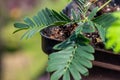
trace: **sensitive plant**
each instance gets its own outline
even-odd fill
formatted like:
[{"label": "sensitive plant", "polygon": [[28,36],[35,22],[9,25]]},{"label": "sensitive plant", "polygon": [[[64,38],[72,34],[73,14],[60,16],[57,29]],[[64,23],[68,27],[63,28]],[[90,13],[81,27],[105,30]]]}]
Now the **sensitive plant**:
[{"label": "sensitive plant", "polygon": [[[88,69],[92,68],[92,61],[94,60],[94,56],[95,50],[93,45],[91,45],[91,39],[84,35],[93,33],[97,31],[100,37],[98,41],[96,42],[101,42],[105,45],[107,40],[108,43],[110,43],[111,40],[108,40],[109,37],[112,36],[111,33],[106,37],[106,33],[108,29],[108,33],[109,32],[108,28],[111,26],[115,26],[114,25],[113,23],[118,21],[118,18],[115,16],[113,15],[118,14],[120,13],[118,12],[105,13],[101,15],[98,15],[98,12],[102,9],[108,4],[109,4],[111,0],[106,1],[106,3],[101,6],[100,7],[96,6],[90,11],[89,10],[92,5],[97,1],[95,0],[75,0],[78,6],[78,7],[77,11],[73,9],[71,9],[71,17],[69,17],[65,14],[62,12],[58,12],[54,10],[46,8],[38,12],[37,15],[36,15],[31,18],[24,18],[24,22],[22,23],[18,22],[14,24],[15,28],[17,28],[17,30],[13,33],[15,33],[22,30],[26,30],[22,37],[28,39],[35,35],[37,33],[38,33],[43,29],[49,27],[55,26],[74,25],[76,27],[74,31],[67,39],[58,44],[53,47],[56,51],[49,55],[49,57],[47,69],[48,72],[53,73],[51,76],[51,80],[58,80],[61,78],[64,80],[70,80],[70,76],[71,74],[74,79],[75,80],[80,80],[83,78],[80,76],[85,76],[89,75],[89,73]],[[106,44],[109,46],[113,46],[115,45],[109,44]],[[115,51],[118,46],[117,47],[116,46]],[[114,42],[112,43],[116,42],[112,40]]]}]

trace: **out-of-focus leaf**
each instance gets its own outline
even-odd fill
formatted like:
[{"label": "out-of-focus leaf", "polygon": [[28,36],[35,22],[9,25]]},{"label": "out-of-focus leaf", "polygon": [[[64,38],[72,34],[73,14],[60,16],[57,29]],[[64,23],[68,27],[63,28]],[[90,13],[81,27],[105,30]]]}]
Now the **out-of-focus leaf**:
[{"label": "out-of-focus leaf", "polygon": [[95,8],[94,8],[88,17],[89,21],[90,20],[94,18],[94,15],[95,17],[98,10],[98,7],[97,7]]},{"label": "out-of-focus leaf", "polygon": [[106,48],[109,48],[107,49],[111,48],[115,51],[113,52],[119,53],[120,51],[120,12],[117,12],[113,14],[113,16],[119,18],[113,23],[112,23],[111,27],[107,30],[107,34],[106,35],[107,39]]},{"label": "out-of-focus leaf", "polygon": [[42,9],[42,10],[38,12],[39,13],[31,18],[27,18],[29,17],[24,18],[24,23],[16,23],[13,25],[17,28],[18,28],[20,29],[14,32],[17,32],[24,29],[28,28],[28,29],[25,34],[23,34],[22,38],[27,38],[25,39],[30,38],[35,34],[39,32],[39,31],[45,27],[47,27],[51,25],[52,25],[56,26],[61,25],[67,24],[73,21],[69,19],[66,15],[61,12],[59,13],[54,10],[51,10],[47,8],[46,9]]}]

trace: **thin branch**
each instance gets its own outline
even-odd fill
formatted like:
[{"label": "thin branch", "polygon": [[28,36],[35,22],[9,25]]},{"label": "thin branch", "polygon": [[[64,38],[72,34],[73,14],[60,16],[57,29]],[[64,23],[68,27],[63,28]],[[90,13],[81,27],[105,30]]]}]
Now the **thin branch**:
[{"label": "thin branch", "polygon": [[99,11],[112,1],[113,0],[108,0],[106,3],[101,6],[98,10]]}]

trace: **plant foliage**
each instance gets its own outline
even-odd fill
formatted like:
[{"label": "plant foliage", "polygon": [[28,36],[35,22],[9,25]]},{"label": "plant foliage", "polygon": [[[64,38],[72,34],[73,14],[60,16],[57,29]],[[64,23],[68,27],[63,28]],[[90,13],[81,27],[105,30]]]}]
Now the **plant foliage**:
[{"label": "plant foliage", "polygon": [[107,41],[106,46],[109,50],[111,48],[115,51],[113,52],[119,53],[120,51],[120,12],[115,12],[114,11],[113,16],[117,18],[117,20],[113,23],[112,23],[110,28],[108,28],[106,36],[107,37]]},{"label": "plant foliage", "polygon": [[[54,72],[51,77],[51,80],[57,80],[61,78],[64,80],[70,80],[70,76],[71,74],[74,79],[75,80],[80,80],[82,79],[81,75],[87,76],[89,74],[88,69],[88,68],[92,68],[92,64],[91,60],[94,60],[94,54],[93,56],[94,50],[94,49],[89,43],[88,45],[89,41],[88,39],[83,37],[83,36],[79,34],[80,35],[72,34],[70,38],[59,44],[54,47],[54,49],[60,50],[60,51],[52,53],[49,57],[48,66],[47,71],[50,72]],[[76,37],[72,37],[74,36],[76,35]]]},{"label": "plant foliage", "polygon": [[[66,79],[71,80],[69,79],[70,77],[66,75],[68,75],[72,74],[72,75],[75,80],[79,80],[81,79],[81,75],[80,74],[84,75],[84,76],[88,75],[88,69],[86,68],[92,68],[92,62],[89,60],[94,60],[94,57],[92,53],[94,53],[94,51],[93,47],[89,46],[91,45],[81,44],[83,45],[77,44],[79,45],[75,44],[71,44],[73,45],[69,46],[62,50],[54,53],[49,56],[48,68],[46,69],[50,72],[53,72],[54,70],[53,76],[52,74],[51,80],[58,80],[63,74],[63,80],[68,80]],[[90,48],[89,50],[86,48]],[[60,71],[60,73],[56,73],[58,72]],[[57,75],[59,76],[56,76]]]},{"label": "plant foliage", "polygon": [[14,32],[15,33],[21,30],[27,30],[26,33],[21,37],[23,38],[27,38],[27,39],[32,37],[35,33],[37,33],[42,29],[46,27],[54,25],[54,26],[67,24],[68,23],[72,21],[66,16],[66,15],[61,12],[59,13],[53,10],[51,10],[47,8],[45,9],[44,9],[39,12],[38,13],[35,17],[34,15],[33,18],[27,18],[29,17],[24,18],[24,23],[19,23],[19,22],[14,24],[15,27],[19,29]]},{"label": "plant foliage", "polygon": [[[76,24],[76,22],[78,26],[77,27],[71,36],[67,39],[59,44],[55,45],[54,48],[54,49],[58,50],[57,52],[53,52],[49,57],[48,65],[47,70],[48,72],[52,72],[53,73],[51,76],[51,80],[60,80],[58,79],[62,78],[62,80],[70,80],[70,76],[71,74],[74,79],[75,80],[80,80],[82,79],[81,76],[86,76],[89,74],[88,69],[91,68],[92,68],[92,62],[90,61],[94,60],[94,54],[93,56],[94,50],[94,49],[90,44],[90,39],[87,38],[82,34],[87,33],[91,33],[96,31],[96,30],[98,31],[103,42],[105,43],[106,41],[105,34],[106,36],[106,31],[111,24],[117,19],[115,17],[114,19],[113,13],[105,14],[102,15],[98,17],[95,17],[97,13],[101,8],[96,7],[91,11],[89,15],[87,15],[88,10],[91,5],[94,3],[90,2],[87,2],[90,0],[76,0],[79,7],[78,8],[78,12],[77,14],[73,8],[71,11],[72,15],[72,19],[68,18],[65,14],[61,12],[59,13],[53,10],[51,10],[47,8],[42,10],[35,16],[34,15],[32,19],[28,18],[26,18],[24,19],[24,23],[15,23],[14,26],[19,29],[14,32],[17,32],[21,30],[27,30],[23,37],[28,38],[32,37],[34,34],[38,32],[42,29],[46,27],[49,27],[53,25],[55,26],[71,24]],[[109,38],[112,35],[108,35]],[[107,2],[108,3],[110,0]],[[102,6],[103,7],[106,5]],[[118,40],[119,42],[119,39]],[[113,42],[114,44],[114,41]]]}]

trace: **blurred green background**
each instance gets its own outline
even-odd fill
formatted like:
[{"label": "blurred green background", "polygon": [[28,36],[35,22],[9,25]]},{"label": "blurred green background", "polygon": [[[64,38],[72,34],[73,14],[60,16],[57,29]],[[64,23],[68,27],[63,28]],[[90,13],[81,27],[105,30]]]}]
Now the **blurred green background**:
[{"label": "blurred green background", "polygon": [[15,29],[13,26],[14,23],[21,20],[26,16],[32,17],[34,15],[42,8],[48,7],[49,8],[56,9],[54,10],[60,11],[67,5],[68,1],[69,0],[0,0],[0,51],[2,63],[0,63],[0,66],[2,66],[2,75],[0,80],[39,80],[38,78],[45,70],[47,62],[47,55],[42,52],[41,47],[41,39],[39,34],[36,34],[35,36],[28,40],[20,40],[20,36],[21,37],[23,32],[15,33],[17,34],[12,34]]}]

